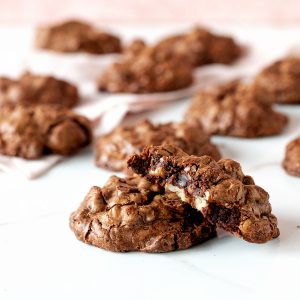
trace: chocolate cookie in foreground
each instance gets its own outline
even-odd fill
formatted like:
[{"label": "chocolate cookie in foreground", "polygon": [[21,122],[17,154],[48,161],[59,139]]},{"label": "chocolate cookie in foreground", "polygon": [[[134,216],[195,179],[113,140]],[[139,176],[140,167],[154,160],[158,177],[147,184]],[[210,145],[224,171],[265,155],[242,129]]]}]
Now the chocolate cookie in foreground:
[{"label": "chocolate cookie in foreground", "polygon": [[252,85],[247,85],[237,81],[233,81],[226,84],[209,88],[198,93],[194,98],[185,116],[186,122],[199,122],[205,131],[211,134],[249,138],[277,135],[281,133],[288,120],[286,116],[273,110],[272,104],[264,101],[260,101],[256,98]]},{"label": "chocolate cookie in foreground", "polygon": [[152,145],[172,144],[182,149],[187,153],[199,156],[204,155],[209,155],[217,160],[220,159],[220,154],[217,147],[211,143],[209,136],[205,133],[199,125],[190,125],[183,123],[169,123],[156,125],[147,120],[143,120],[137,124],[129,126],[119,126],[110,133],[99,138],[96,145],[96,165],[100,167],[116,171],[127,171],[127,160],[129,156],[135,153],[139,153],[143,150],[145,146]]},{"label": "chocolate cookie in foreground", "polygon": [[178,148],[167,145],[165,146],[152,146],[145,148],[143,152],[132,156],[128,161],[128,165],[135,173],[144,177],[152,183],[165,187],[166,190],[176,192],[182,201],[188,203],[193,207],[200,211],[209,222],[249,242],[256,243],[263,243],[279,236],[279,230],[277,226],[277,219],[271,212],[271,206],[269,202],[269,196],[267,192],[255,184],[252,178],[243,174],[239,163],[229,159],[222,159],[217,162],[208,156],[190,156]]},{"label": "chocolate cookie in foreground", "polygon": [[9,156],[16,156],[28,159],[37,159],[44,155],[51,154],[70,155],[90,143],[92,138],[91,127],[89,120],[68,110],[58,106],[46,105],[27,106],[21,105],[7,104],[1,107],[0,114],[0,153]]},{"label": "chocolate cookie in foreground", "polygon": [[176,250],[185,249],[198,244],[216,235],[215,227],[204,220],[202,214],[187,204],[182,202],[175,193],[170,192],[166,192],[161,188],[139,177],[130,177],[122,179],[112,175],[103,188],[96,186],[92,187],[77,211],[72,214],[70,218],[70,226],[78,239],[86,243],[108,250],[119,252],[135,251],[152,252],[166,252]]},{"label": "chocolate cookie in foreground", "polygon": [[265,101],[269,101],[274,103],[289,104],[300,104],[300,59],[295,57],[287,57],[273,63],[262,70],[256,77],[254,82],[256,90],[257,97]]},{"label": "chocolate cookie in foreground", "polygon": [[229,64],[233,62],[242,55],[242,50],[241,48],[232,37],[219,35],[215,34],[204,28],[197,27],[187,33],[168,37],[160,41],[155,47],[161,52],[166,52],[188,56],[194,66],[198,66],[215,63],[225,64]]},{"label": "chocolate cookie in foreground", "polygon": [[117,53],[121,52],[121,42],[118,37],[106,32],[100,30],[90,24],[76,20],[70,20],[56,25],[43,27],[38,28],[35,40],[35,46],[41,49],[52,50],[58,52],[64,52],[68,53],[77,52],[84,52],[92,54],[98,54]]},{"label": "chocolate cookie in foreground", "polygon": [[297,176],[300,177],[300,137],[298,137],[290,142],[287,146],[286,149],[285,157],[283,162],[283,166],[287,173],[293,176]]},{"label": "chocolate cookie in foreground", "polygon": [[172,91],[185,88],[191,85],[193,81],[193,69],[187,58],[183,56],[166,53],[166,54],[161,53],[153,47],[144,46],[143,44],[137,44],[139,45],[129,47],[120,60],[112,64],[103,72],[98,81],[98,90],[115,93],[152,93]]},{"label": "chocolate cookie in foreground", "polygon": [[75,106],[79,100],[79,95],[76,86],[66,81],[58,79],[52,76],[36,75],[26,72],[18,79],[14,80],[4,77],[0,77],[0,104],[7,103],[7,102],[18,103],[29,105],[42,104],[57,104],[69,108]]}]

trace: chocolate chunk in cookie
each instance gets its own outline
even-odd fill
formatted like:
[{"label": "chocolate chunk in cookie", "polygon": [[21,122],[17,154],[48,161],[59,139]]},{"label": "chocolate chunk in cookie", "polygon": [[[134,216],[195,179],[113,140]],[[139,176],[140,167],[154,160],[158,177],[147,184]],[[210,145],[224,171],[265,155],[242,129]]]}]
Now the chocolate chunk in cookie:
[{"label": "chocolate chunk in cookie", "polygon": [[269,101],[274,103],[291,104],[295,104],[300,103],[300,59],[295,57],[287,57],[273,63],[262,70],[256,77],[254,82],[256,90],[257,97],[265,101]]},{"label": "chocolate chunk in cookie", "polygon": [[29,105],[42,104],[58,104],[64,107],[68,107],[69,108],[75,106],[79,100],[79,96],[77,88],[72,84],[63,80],[50,76],[35,75],[28,72],[25,72],[18,80],[14,80],[4,77],[0,77],[0,104],[7,103],[7,102],[18,103]]},{"label": "chocolate chunk in cookie", "polygon": [[287,173],[293,176],[297,176],[300,177],[300,137],[298,137],[290,142],[287,146],[286,149],[285,157],[283,162],[283,166]]},{"label": "chocolate chunk in cookie", "polygon": [[128,166],[136,173],[144,177],[152,183],[161,185],[167,190],[176,192],[182,201],[189,203],[193,207],[202,212],[205,218],[213,224],[249,242],[256,243],[263,243],[279,236],[279,230],[277,227],[277,219],[271,212],[271,206],[269,202],[269,196],[267,192],[255,184],[252,178],[243,174],[239,163],[229,159],[222,159],[217,162],[208,156],[190,156],[178,148],[168,145],[165,146],[152,146],[148,147],[140,154],[133,155],[128,161]]},{"label": "chocolate chunk in cookie", "polygon": [[116,171],[127,171],[127,160],[129,156],[135,153],[139,153],[143,150],[145,146],[152,145],[172,144],[182,149],[187,153],[199,156],[204,155],[210,155],[216,160],[220,159],[220,154],[216,146],[210,142],[209,136],[205,133],[199,125],[189,125],[185,123],[168,123],[155,125],[148,120],[143,120],[137,124],[129,126],[120,126],[118,127],[110,133],[99,138],[96,147],[96,165],[105,168]]},{"label": "chocolate chunk in cookie", "polygon": [[119,61],[112,64],[103,72],[98,81],[98,89],[101,91],[120,93],[145,93],[166,92],[185,88],[191,85],[193,81],[193,69],[187,58],[178,54],[161,53],[153,47],[144,46],[140,41],[139,43],[135,42],[135,44],[129,47],[125,52],[123,56]]},{"label": "chocolate chunk in cookie", "polygon": [[52,26],[46,27],[40,27],[37,31],[35,42],[37,48],[45,49],[60,52],[86,52],[92,54],[98,54],[117,53],[121,51],[121,43],[119,38],[113,35],[98,29],[87,23],[76,20],[72,20]]},{"label": "chocolate chunk in cookie", "polygon": [[203,126],[204,130],[211,134],[234,136],[238,137],[251,138],[275,135],[279,134],[283,129],[287,123],[287,116],[273,110],[272,104],[264,101],[259,101],[255,96],[252,85],[247,85],[237,81],[233,81],[220,86],[212,87],[198,93],[194,98],[186,114],[185,118],[187,122],[198,122]]},{"label": "chocolate chunk in cookie", "polygon": [[181,201],[175,193],[167,192],[155,185],[151,184],[147,181],[138,177],[130,177],[122,179],[112,175],[103,188],[96,186],[92,187],[77,211],[72,214],[70,218],[70,226],[78,239],[86,243],[108,250],[119,252],[135,251],[152,252],[166,252],[176,250],[189,248],[215,236],[215,227],[207,222],[203,217],[201,213],[194,209],[189,205]]},{"label": "chocolate chunk in cookie", "polygon": [[184,55],[189,57],[194,66],[199,66],[212,63],[229,64],[231,63],[241,56],[242,52],[241,47],[231,37],[214,34],[206,29],[199,27],[197,27],[185,34],[168,37],[160,41],[156,46],[160,52],[169,52]]},{"label": "chocolate chunk in cookie", "polygon": [[53,154],[68,155],[72,154],[81,148],[89,144],[92,138],[91,131],[91,124],[87,119],[59,106],[45,105],[28,106],[12,104],[6,104],[0,108],[0,153],[9,156],[18,156],[27,159],[36,159],[47,154]]}]

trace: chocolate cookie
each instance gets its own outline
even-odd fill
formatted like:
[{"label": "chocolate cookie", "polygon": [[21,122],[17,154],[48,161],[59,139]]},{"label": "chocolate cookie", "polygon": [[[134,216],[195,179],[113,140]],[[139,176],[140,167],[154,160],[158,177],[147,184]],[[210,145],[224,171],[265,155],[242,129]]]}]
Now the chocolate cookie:
[{"label": "chocolate cookie", "polygon": [[293,176],[296,176],[300,177],[300,137],[298,137],[290,142],[287,146],[286,149],[285,157],[283,162],[283,166],[287,173],[288,173]]},{"label": "chocolate cookie", "polygon": [[185,34],[168,37],[160,41],[156,46],[159,51],[164,52],[169,52],[184,55],[189,57],[194,66],[198,66],[215,63],[225,64],[229,64],[231,63],[241,56],[242,52],[241,47],[235,42],[233,38],[227,36],[217,35],[201,27],[197,27]]},{"label": "chocolate cookie", "polygon": [[185,88],[191,85],[193,81],[193,69],[191,65],[185,57],[178,55],[161,53],[153,47],[144,46],[140,41],[138,45],[136,41],[135,44],[130,46],[119,61],[112,64],[103,72],[98,81],[98,90],[117,93],[147,93],[166,92]]},{"label": "chocolate cookie", "polygon": [[52,154],[69,155],[90,143],[92,138],[90,122],[87,119],[59,106],[45,105],[28,106],[12,104],[7,104],[1,107],[0,114],[0,153],[9,156],[18,156],[27,159],[36,159],[46,154]]},{"label": "chocolate cookie", "polygon": [[276,135],[282,131],[288,120],[286,116],[273,110],[271,103],[257,100],[253,90],[253,86],[244,84],[238,81],[234,81],[224,85],[213,87],[206,90],[202,91],[195,96],[185,116],[186,122],[198,122],[203,126],[204,130],[211,134],[224,135],[248,138]]},{"label": "chocolate cookie", "polygon": [[52,26],[46,27],[41,27],[37,30],[35,44],[37,48],[45,49],[60,52],[86,52],[92,54],[98,54],[117,53],[121,51],[121,43],[119,38],[113,35],[98,29],[87,23],[76,20],[72,20]]},{"label": "chocolate cookie", "polygon": [[26,72],[18,80],[14,80],[4,77],[0,77],[0,104],[7,103],[7,102],[18,103],[29,105],[42,104],[58,104],[64,107],[73,107],[79,102],[79,96],[77,88],[73,85],[63,80],[58,79],[51,76],[46,76],[36,75]]},{"label": "chocolate cookie", "polygon": [[287,57],[273,63],[265,68],[256,76],[254,84],[255,84],[257,96],[258,98],[275,103],[290,104],[295,104],[300,103],[300,59],[293,57]]},{"label": "chocolate cookie", "polygon": [[205,133],[199,125],[190,125],[183,123],[170,123],[155,125],[148,120],[143,120],[137,124],[129,126],[120,126],[108,134],[99,138],[96,147],[96,165],[105,168],[116,171],[126,171],[127,167],[126,161],[130,155],[141,152],[145,146],[152,145],[172,144],[180,148],[189,154],[200,156],[205,154],[211,156],[216,160],[220,159],[220,154],[216,146],[210,142],[209,136]]},{"label": "chocolate cookie", "polygon": [[194,209],[189,205],[180,201],[175,193],[167,192],[155,185],[151,184],[145,180],[138,177],[130,177],[122,179],[112,175],[103,188],[96,186],[92,187],[77,211],[72,214],[70,218],[70,226],[78,239],[86,243],[108,250],[119,252],[135,251],[152,252],[165,252],[187,248],[200,243],[216,235],[214,226],[209,224],[203,217],[201,213]]},{"label": "chocolate cookie", "polygon": [[178,148],[168,145],[164,146],[154,146],[146,147],[142,153],[134,155],[128,160],[128,166],[137,174],[141,175],[154,184],[158,184],[164,187],[168,190],[177,193],[181,200],[190,204],[195,208],[203,213],[204,217],[213,224],[249,242],[256,243],[263,243],[279,236],[279,230],[277,227],[277,219],[271,212],[271,206],[269,202],[269,196],[267,192],[255,184],[252,178],[243,174],[239,163],[229,159],[222,159],[217,162],[208,156],[190,156]]}]

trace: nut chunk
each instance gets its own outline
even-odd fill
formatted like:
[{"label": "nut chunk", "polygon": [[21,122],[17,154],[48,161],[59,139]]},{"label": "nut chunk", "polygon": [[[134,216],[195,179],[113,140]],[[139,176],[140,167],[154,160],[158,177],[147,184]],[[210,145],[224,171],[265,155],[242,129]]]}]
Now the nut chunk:
[{"label": "nut chunk", "polygon": [[243,174],[240,165],[236,162],[229,159],[222,159],[217,162],[208,156],[197,157],[188,155],[178,148],[171,146],[151,146],[144,149],[143,153],[134,155],[128,161],[128,166],[136,173],[144,177],[154,183],[164,186],[166,189],[177,193],[181,200],[190,204],[195,208],[202,212],[204,216],[213,224],[249,242],[258,243],[263,243],[279,236],[279,232],[277,225],[277,220],[275,216],[271,214],[271,207],[268,193],[254,183],[252,178]]},{"label": "nut chunk", "polygon": [[103,188],[93,186],[77,211],[72,214],[70,218],[70,226],[78,239],[86,243],[108,250],[119,252],[135,251],[152,252],[164,252],[187,248],[200,243],[216,235],[215,227],[207,222],[203,217],[201,213],[194,209],[189,205],[181,201],[175,193],[166,192],[161,188],[137,176],[122,179],[112,175]]},{"label": "nut chunk", "polygon": [[298,137],[290,142],[287,146],[286,149],[285,160],[284,158],[283,165],[284,169],[291,175],[300,177],[300,137]]},{"label": "nut chunk", "polygon": [[7,104],[1,107],[0,114],[0,153],[9,156],[18,156],[27,159],[36,159],[46,154],[52,154],[68,155],[72,154],[81,148],[89,144],[92,138],[91,127],[89,120],[66,109],[62,109],[60,106],[44,105],[27,106],[10,104]]}]

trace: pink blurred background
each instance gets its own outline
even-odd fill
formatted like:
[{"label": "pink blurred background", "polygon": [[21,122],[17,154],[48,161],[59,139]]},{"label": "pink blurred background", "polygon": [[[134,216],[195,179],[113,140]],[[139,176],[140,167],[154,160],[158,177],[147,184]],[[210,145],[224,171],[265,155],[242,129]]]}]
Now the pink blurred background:
[{"label": "pink blurred background", "polygon": [[86,1],[82,0],[73,1],[69,0],[0,0],[0,23],[4,24],[19,23],[27,24],[56,21],[64,18],[73,17],[79,17],[102,23],[127,23],[132,24],[137,23],[170,22],[174,23],[179,22],[183,23],[198,22],[243,23],[260,24],[265,23],[282,25],[283,24],[300,24],[300,0],[266,0],[262,1],[256,0],[174,0],[93,0]]}]

